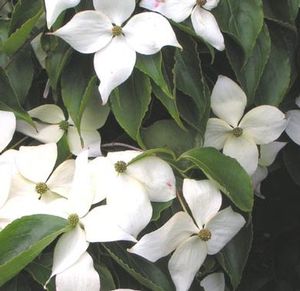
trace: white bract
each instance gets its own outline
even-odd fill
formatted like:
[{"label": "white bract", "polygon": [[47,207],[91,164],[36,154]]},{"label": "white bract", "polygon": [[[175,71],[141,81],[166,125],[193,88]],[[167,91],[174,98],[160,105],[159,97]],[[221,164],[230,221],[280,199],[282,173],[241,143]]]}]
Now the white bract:
[{"label": "white bract", "polygon": [[275,161],[276,157],[279,152],[287,143],[285,142],[272,142],[272,143],[260,146],[260,157],[258,161],[258,166],[256,170],[251,177],[252,179],[253,187],[255,192],[259,197],[263,198],[265,197],[261,195],[261,182],[266,178],[268,174],[268,170],[267,167],[269,167]]},{"label": "white bract", "polygon": [[175,198],[176,194],[175,177],[171,168],[166,162],[157,157],[144,157],[139,160],[128,165],[128,163],[142,153],[138,151],[124,151],[108,153],[107,157],[98,157],[91,162],[91,168],[94,186],[96,190],[95,203],[96,203],[106,198],[107,204],[117,208],[119,213],[125,216],[135,217],[136,223],[135,237],[150,221],[152,214],[152,207],[150,201],[155,202],[166,202]]},{"label": "white bract", "polygon": [[[286,115],[288,121],[286,129],[286,132],[288,135],[293,141],[299,145],[300,145],[300,110],[295,109],[287,112]],[[296,100],[296,104],[299,108],[300,106],[300,98],[299,96]]]},{"label": "white bract", "polygon": [[240,87],[230,79],[220,75],[213,89],[211,99],[211,105],[213,113],[220,118],[210,118],[208,121],[205,136],[204,146],[211,146],[219,149],[223,149],[224,154],[234,158],[245,168],[249,175],[252,175],[256,169],[258,164],[258,150],[257,145],[267,144],[272,142],[278,138],[284,130],[286,126],[286,121],[285,116],[280,110],[273,106],[265,105],[256,107],[245,114],[242,119],[247,102],[247,97]]},{"label": "white bract", "polygon": [[[62,137],[66,133],[68,143],[70,150],[74,155],[78,155],[83,149],[89,149],[89,156],[93,157],[101,155],[101,138],[99,132],[96,130],[103,126],[107,118],[109,111],[108,107],[101,106],[99,102],[95,98],[89,102],[83,113],[80,126],[81,129],[80,136],[76,127],[70,117],[67,121],[61,108],[53,104],[49,104],[40,106],[28,111],[29,115],[34,119],[35,128],[29,124],[23,121],[17,121],[17,131],[18,131],[43,143],[58,142]],[[83,146],[81,141],[82,136]]]},{"label": "white bract", "polygon": [[0,154],[4,149],[10,142],[11,141],[15,131],[16,127],[16,120],[15,115],[11,112],[5,111],[1,111],[0,109]]},{"label": "white bract", "polygon": [[168,45],[180,47],[178,43],[175,35],[169,23],[165,18],[158,14],[149,12],[138,14],[129,19],[127,23],[123,25],[133,12],[135,8],[135,0],[92,0],[96,11],[85,11],[78,13],[64,26],[54,32],[54,35],[59,36],[67,42],[76,50],[82,53],[95,53],[94,60],[94,67],[97,75],[100,80],[99,90],[103,103],[106,103],[112,90],[128,79],[132,72],[136,61],[136,52],[147,55],[155,54],[164,46]]},{"label": "white bract", "polygon": [[229,207],[223,210],[219,211],[222,203],[222,197],[220,192],[212,182],[207,180],[198,181],[189,179],[185,179],[183,185],[183,195],[193,216],[192,218],[187,212],[178,212],[164,225],[155,231],[145,235],[128,251],[140,255],[153,262],[175,250],[170,259],[168,265],[169,271],[177,291],[184,291],[188,290],[197,272],[203,263],[207,255],[213,255],[217,253],[235,236],[245,223],[245,219],[239,214],[235,212]]},{"label": "white bract", "polygon": [[181,22],[188,18],[191,14],[191,19],[193,27],[197,35],[217,49],[221,51],[225,49],[224,39],[216,20],[212,13],[208,12],[218,5],[219,0],[152,0],[143,0],[140,2],[140,6],[147,9],[158,12],[162,14],[176,22]]},{"label": "white bract", "polygon": [[225,281],[224,274],[219,272],[220,273],[213,273],[205,277],[200,283],[200,284],[204,289],[204,291],[224,291],[225,289]]},{"label": "white bract", "polygon": [[46,18],[47,23],[47,27],[50,29],[50,28],[55,22],[58,16],[65,10],[69,8],[77,6],[79,4],[80,0],[45,0]]}]

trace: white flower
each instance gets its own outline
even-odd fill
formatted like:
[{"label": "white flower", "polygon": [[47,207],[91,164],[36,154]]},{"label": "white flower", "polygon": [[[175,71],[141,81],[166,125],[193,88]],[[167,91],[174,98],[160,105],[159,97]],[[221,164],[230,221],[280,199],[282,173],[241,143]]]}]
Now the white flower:
[{"label": "white flower", "polygon": [[221,150],[223,147],[223,153],[236,159],[245,169],[251,176],[256,169],[258,164],[258,152],[257,145],[267,144],[277,139],[285,129],[286,125],[285,115],[280,110],[273,106],[265,105],[259,106],[251,110],[242,118],[247,102],[247,97],[240,87],[230,79],[224,76],[219,76],[212,93],[211,100],[211,105],[213,113],[220,118],[210,118],[208,121],[205,136],[204,146],[211,146]]},{"label": "white flower", "polygon": [[45,0],[46,16],[47,26],[50,30],[50,28],[55,22],[58,16],[65,10],[69,8],[77,6],[79,4],[80,0]]},{"label": "white flower", "polygon": [[220,0],[151,0],[143,0],[140,2],[140,6],[147,9],[158,12],[162,14],[176,22],[181,22],[188,18],[191,14],[191,19],[193,27],[197,35],[217,49],[221,51],[225,49],[224,40],[223,36],[220,30],[215,18],[212,13],[208,12],[217,6]]},{"label": "white flower", "polygon": [[[76,127],[71,119],[66,120],[63,111],[56,105],[52,104],[42,105],[33,109],[28,112],[31,117],[35,119],[34,123],[36,128],[33,127],[29,124],[23,121],[17,121],[17,130],[18,131],[43,143],[58,142],[66,132],[69,147],[71,152],[75,155],[78,155],[83,148],[89,149],[89,156],[94,157],[101,155],[101,138],[97,129],[103,126],[107,118],[109,112],[109,108],[101,106],[99,102],[90,102],[87,106],[83,114],[81,121],[81,137],[80,136]],[[82,136],[83,144],[83,147],[81,143],[81,138]]]},{"label": "white flower", "polygon": [[10,142],[11,141],[16,128],[16,120],[15,115],[11,112],[5,111],[1,111],[0,109],[0,154],[4,149]]},{"label": "white flower", "polygon": [[217,253],[235,236],[245,223],[245,219],[239,214],[235,212],[229,207],[218,212],[222,203],[222,199],[221,194],[212,182],[206,180],[198,181],[189,179],[185,179],[183,185],[183,194],[193,216],[193,218],[185,212],[178,212],[163,226],[155,231],[145,235],[128,251],[140,255],[153,262],[175,250],[169,261],[168,267],[177,291],[183,291],[188,290],[193,280],[195,275],[203,263],[207,255],[213,255]]},{"label": "white flower", "polygon": [[95,269],[93,265],[93,260],[91,256],[85,251],[78,260],[70,267],[61,273],[57,274],[55,284],[56,282],[56,289],[62,291],[100,291],[100,280],[99,275]]},{"label": "white flower", "polygon": [[106,198],[107,204],[119,209],[119,213],[124,213],[125,216],[135,217],[136,223],[135,237],[150,221],[152,214],[152,207],[150,201],[157,202],[165,202],[174,199],[176,196],[175,177],[171,168],[166,162],[156,157],[145,157],[129,165],[127,165],[131,160],[142,153],[138,151],[124,151],[108,153],[107,157],[99,157],[93,160],[90,164],[93,177],[93,181],[96,192],[94,204]]},{"label": "white flower", "polygon": [[204,289],[204,291],[224,291],[225,289],[225,281],[224,274],[220,272],[216,273],[213,273],[205,277],[200,283],[200,284]]},{"label": "white flower", "polygon": [[276,157],[279,152],[287,143],[285,142],[272,142],[272,143],[260,146],[260,157],[258,161],[258,166],[256,170],[251,177],[252,179],[253,187],[256,194],[261,198],[265,198],[261,193],[261,182],[266,178],[268,174],[268,170],[267,167],[268,167],[275,161]]},{"label": "white flower", "polygon": [[[294,109],[296,110],[291,110],[286,113],[286,116],[288,121],[286,129],[286,132],[291,139],[296,143],[299,145],[300,145],[300,110]],[[296,100],[296,104],[299,108],[300,106],[300,98],[299,96]]]},{"label": "white flower", "polygon": [[128,19],[135,9],[135,0],[92,0],[96,11],[84,11],[77,14],[63,27],[53,33],[62,38],[72,46],[76,50],[82,53],[95,53],[94,60],[94,67],[97,75],[100,80],[99,90],[103,103],[106,103],[112,90],[128,79],[132,72],[136,61],[136,52],[147,55],[155,54],[164,46],[168,45],[180,47],[176,39],[176,37],[168,21],[160,15],[155,13],[142,13],[135,15],[122,27],[123,23]]}]

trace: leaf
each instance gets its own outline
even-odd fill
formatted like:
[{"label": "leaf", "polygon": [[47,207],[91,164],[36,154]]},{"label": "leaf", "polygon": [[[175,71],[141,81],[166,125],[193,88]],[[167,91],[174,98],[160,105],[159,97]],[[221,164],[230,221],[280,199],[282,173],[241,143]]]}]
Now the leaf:
[{"label": "leaf", "polygon": [[7,74],[11,85],[16,93],[16,95],[21,104],[23,103],[28,92],[31,86],[33,80],[34,70],[31,51],[30,46],[26,46],[21,50],[16,55],[9,64],[6,69]]},{"label": "leaf", "polygon": [[178,125],[172,120],[161,120],[156,122],[152,125],[142,130],[142,138],[147,149],[158,148],[166,148],[171,150],[177,154],[180,154],[194,147],[195,146],[194,139],[194,132],[192,131],[184,130],[178,127]]},{"label": "leaf", "polygon": [[10,224],[0,232],[0,286],[12,278],[37,256],[48,245],[58,236],[69,229],[68,221],[62,218],[48,215],[32,215],[16,220]]},{"label": "leaf", "polygon": [[114,90],[110,99],[111,108],[113,112],[116,119],[120,125],[127,133],[130,137],[136,141],[142,147],[144,147],[142,140],[140,136],[140,129],[144,118],[151,100],[151,86],[150,79],[145,75],[139,71],[135,70],[131,77],[124,83]]},{"label": "leaf", "polygon": [[153,212],[152,216],[151,221],[155,221],[159,220],[160,217],[162,212],[167,209],[172,205],[173,201],[172,199],[171,201],[165,202],[152,202],[151,205],[152,203]]},{"label": "leaf", "polygon": [[156,98],[161,101],[161,102],[168,111],[171,116],[180,128],[185,129],[185,128],[180,118],[180,114],[176,103],[176,100],[174,99],[169,98],[161,89],[162,88],[158,87],[155,83],[152,83],[152,91]]},{"label": "leaf", "polygon": [[137,57],[137,61],[135,66],[142,72],[152,79],[156,85],[160,88],[165,95],[172,99],[173,95],[166,81],[162,71],[162,55],[160,51],[159,53],[152,55],[144,55],[138,54]]},{"label": "leaf", "polygon": [[257,95],[256,102],[258,105],[265,104],[272,105],[276,106],[280,104],[284,97],[289,87],[291,80],[291,72],[290,53],[289,46],[286,42],[284,35],[280,34],[278,27],[273,26],[269,26],[272,44],[271,45],[271,52],[269,60],[266,66],[263,74],[257,91]]},{"label": "leaf", "polygon": [[43,12],[42,8],[35,16],[29,19],[18,29],[12,34],[9,37],[3,44],[3,49],[5,53],[10,54],[10,55],[15,53],[26,41],[31,33],[35,25],[41,16]]},{"label": "leaf", "polygon": [[100,273],[101,286],[101,290],[105,291],[108,290],[115,290],[116,288],[113,277],[111,273],[107,267],[103,264],[100,265],[96,264],[95,267],[98,272],[99,273]]},{"label": "leaf", "polygon": [[14,112],[17,117],[26,121],[32,125],[32,121],[30,117],[26,111],[21,107],[17,96],[14,90],[11,86],[8,77],[3,69],[0,66],[0,97],[1,95],[0,104],[0,109]]},{"label": "leaf", "polygon": [[299,8],[299,5],[298,0],[288,0],[281,2],[274,1],[270,0],[264,0],[263,2],[265,17],[268,19],[276,22],[296,32],[295,20],[297,16]]},{"label": "leaf", "polygon": [[262,1],[260,0],[243,1],[239,0],[222,0],[219,4],[213,11],[213,12],[222,31],[229,34],[242,48],[244,52],[245,58],[245,63],[251,54],[256,42],[256,40],[263,26],[263,21],[264,17],[263,10]]},{"label": "leaf", "polygon": [[207,177],[217,182],[220,188],[239,209],[246,212],[251,212],[253,205],[253,192],[251,179],[245,171],[236,160],[225,155],[213,148],[195,148],[183,154],[179,159],[183,159],[191,161],[196,167],[202,170]]},{"label": "leaf", "polygon": [[30,287],[28,279],[23,273],[20,273],[20,274],[9,281],[1,287],[0,286],[0,291],[30,291],[32,290]]},{"label": "leaf", "polygon": [[205,129],[210,110],[210,92],[203,76],[201,65],[197,50],[197,45],[191,38],[182,36],[180,42],[183,47],[183,51],[181,52],[177,49],[175,57],[176,62],[174,72],[176,79],[176,88],[185,94],[185,97],[178,93],[177,96],[177,104],[183,119],[197,130],[203,134]]},{"label": "leaf", "polygon": [[135,279],[144,286],[151,290],[156,291],[173,291],[174,289],[171,282],[167,278],[165,274],[154,264],[149,262],[143,258],[134,254],[130,254],[125,250],[117,243],[112,243],[108,244],[102,245],[107,251],[115,262],[118,264]]},{"label": "leaf", "polygon": [[253,236],[252,223],[249,223],[249,225],[241,229],[239,233],[223,248],[217,256],[218,261],[229,277],[234,291],[238,286],[242,277],[244,268],[246,264],[252,244]]},{"label": "leaf", "polygon": [[254,48],[246,64],[245,65],[241,54],[238,49],[239,48],[230,41],[226,42],[226,49],[227,55],[232,66],[238,79],[242,86],[247,96],[248,100],[248,104],[252,104],[254,100],[256,91],[264,71],[266,65],[270,56],[271,48],[271,40],[269,34],[268,29],[266,25],[264,25],[263,28],[258,37]]}]

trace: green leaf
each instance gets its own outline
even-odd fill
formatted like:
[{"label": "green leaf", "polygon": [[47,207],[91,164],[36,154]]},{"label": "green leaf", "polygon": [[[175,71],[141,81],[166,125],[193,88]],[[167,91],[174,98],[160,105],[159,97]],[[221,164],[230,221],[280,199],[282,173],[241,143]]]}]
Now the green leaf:
[{"label": "green leaf", "polygon": [[203,134],[205,129],[210,110],[210,93],[202,72],[201,63],[199,58],[197,49],[198,47],[196,43],[190,38],[181,36],[180,42],[183,47],[183,51],[177,50],[175,56],[176,62],[174,70],[174,73],[176,77],[176,88],[185,94],[185,97],[178,93],[177,96],[177,104],[183,119],[196,129],[198,131]]},{"label": "green leaf", "polygon": [[258,105],[265,104],[272,105],[276,106],[280,104],[284,97],[289,87],[291,80],[291,72],[290,53],[289,46],[284,37],[276,26],[269,26],[272,44],[271,45],[271,52],[270,57],[266,66],[263,74],[257,91],[257,95],[256,102]]},{"label": "green leaf", "polygon": [[136,141],[142,147],[144,147],[142,140],[140,136],[140,129],[144,118],[151,100],[151,86],[150,79],[145,75],[139,71],[135,70],[130,78],[124,83],[114,90],[110,98],[111,108],[113,112],[116,119],[122,128],[126,131],[128,135]]},{"label": "green leaf", "polygon": [[30,35],[35,25],[41,16],[44,10],[40,9],[38,13],[33,17],[29,19],[19,28],[13,33],[12,33],[9,37],[3,44],[3,48],[4,52],[11,55],[12,54],[16,52],[26,41]]},{"label": "green leaf", "polygon": [[0,286],[12,278],[36,257],[37,257],[40,252],[61,234],[68,230],[70,226],[69,226],[68,221],[62,218],[48,215],[32,215],[16,220],[10,224],[0,232]]},{"label": "green leaf", "polygon": [[153,212],[151,221],[155,221],[159,220],[160,217],[162,212],[172,206],[173,200],[170,201],[166,202],[152,202],[152,204]]},{"label": "green leaf", "polygon": [[101,285],[101,290],[106,291],[111,290],[115,290],[116,288],[113,277],[111,273],[107,267],[103,264],[100,265],[96,264],[95,266],[96,270],[100,273]]},{"label": "green leaf", "polygon": [[10,83],[14,90],[20,102],[23,103],[32,83],[34,74],[34,69],[32,60],[32,56],[30,46],[26,46],[21,50],[16,55],[9,64],[6,69],[6,72],[8,76]]},{"label": "green leaf", "polygon": [[227,55],[232,66],[238,79],[248,98],[248,102],[249,104],[253,103],[255,96],[256,91],[268,60],[270,55],[271,49],[271,40],[269,34],[268,29],[266,25],[264,25],[262,30],[259,35],[257,39],[256,44],[246,64],[245,65],[241,54],[238,49],[239,48],[230,41],[226,42],[226,49]]},{"label": "green leaf", "polygon": [[238,286],[242,277],[244,268],[245,266],[251,249],[253,236],[252,223],[249,223],[249,225],[243,228],[220,252],[217,256],[217,258],[222,267],[225,271],[229,277],[234,291]]},{"label": "green leaf", "polygon": [[143,258],[133,254],[130,254],[117,243],[111,243],[109,244],[102,244],[107,251],[115,262],[117,263],[127,272],[140,283],[144,286],[151,290],[156,291],[173,291],[174,289],[171,282],[167,278],[165,274],[155,265],[151,263]]},{"label": "green leaf", "polygon": [[32,291],[30,284],[29,278],[22,273],[20,273],[20,274],[9,281],[1,287],[0,286],[0,291]]},{"label": "green leaf", "polygon": [[251,212],[253,205],[253,192],[251,179],[245,171],[236,160],[224,155],[215,149],[213,148],[195,148],[183,154],[179,159],[183,159],[191,161],[196,167],[202,170],[207,177],[217,182],[220,188],[239,209],[246,212]]},{"label": "green leaf", "polygon": [[256,40],[263,26],[263,22],[264,18],[262,2],[261,0],[242,1],[240,0],[224,0],[219,3],[216,9],[212,10],[222,31],[230,35],[243,49],[245,56],[245,62],[251,54],[254,47],[256,43]]},{"label": "green leaf", "polygon": [[177,124],[172,120],[159,120],[149,127],[142,130],[142,136],[144,143],[148,149],[157,148],[167,148],[171,150],[177,154],[180,154],[194,147],[195,146],[194,135],[194,131],[192,130],[190,131],[179,128]]},{"label": "green leaf", "polygon": [[160,51],[159,53],[158,53],[154,55],[144,55],[138,54],[137,58],[136,67],[142,72],[151,78],[160,89],[162,90],[164,94],[170,98],[173,98],[173,95],[166,81],[162,71],[162,55]]},{"label": "green leaf", "polygon": [[275,1],[271,0],[264,0],[263,2],[265,17],[270,20],[274,21],[294,31],[296,31],[295,20],[297,16],[299,8],[299,4],[298,0],[288,0],[280,2]]},{"label": "green leaf", "polygon": [[168,111],[171,116],[180,128],[185,129],[185,128],[180,118],[180,114],[176,103],[176,100],[174,99],[169,98],[161,89],[161,88],[154,83],[152,83],[152,91],[156,98],[161,101],[161,102]]},{"label": "green leaf", "polygon": [[32,124],[32,121],[30,117],[26,111],[22,108],[20,104],[17,96],[9,81],[8,77],[3,69],[0,66],[0,94],[1,98],[0,103],[0,107],[1,109],[14,112],[16,116],[20,119],[22,119]]}]

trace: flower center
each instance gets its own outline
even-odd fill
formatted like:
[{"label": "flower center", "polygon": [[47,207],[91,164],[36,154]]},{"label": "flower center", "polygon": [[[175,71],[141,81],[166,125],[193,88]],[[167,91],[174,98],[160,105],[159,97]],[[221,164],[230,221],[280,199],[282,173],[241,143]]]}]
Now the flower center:
[{"label": "flower center", "polygon": [[122,27],[120,26],[114,25],[116,26],[113,26],[112,30],[112,34],[115,38],[115,36],[120,36],[122,33]]},{"label": "flower center", "polygon": [[76,214],[70,214],[68,218],[68,221],[70,225],[74,228],[76,227],[79,222],[79,216]]},{"label": "flower center", "polygon": [[59,128],[66,132],[67,130],[68,132],[69,125],[70,124],[66,121],[61,121],[59,124]]},{"label": "flower center", "polygon": [[127,164],[123,161],[117,161],[114,165],[115,169],[117,173],[123,173],[125,172],[127,168]]},{"label": "flower center", "polygon": [[46,193],[49,189],[46,183],[38,183],[37,185],[36,183],[35,190],[36,192],[41,195]]},{"label": "flower center", "polygon": [[199,238],[203,241],[207,241],[211,239],[211,235],[212,236],[210,231],[207,229],[202,229],[198,234]]},{"label": "flower center", "polygon": [[200,7],[204,6],[207,2],[207,0],[197,0],[197,5],[201,6]]},{"label": "flower center", "polygon": [[237,127],[233,129],[232,132],[235,137],[240,137],[243,133],[243,129],[239,127]]}]

